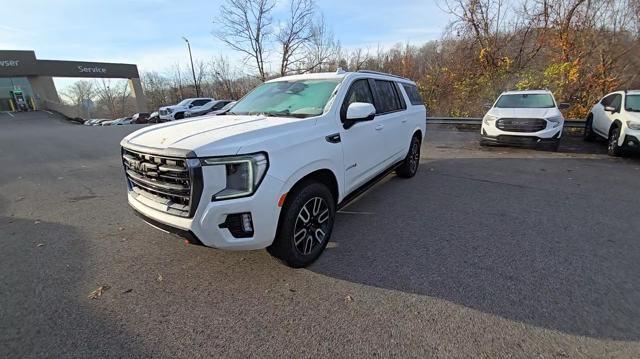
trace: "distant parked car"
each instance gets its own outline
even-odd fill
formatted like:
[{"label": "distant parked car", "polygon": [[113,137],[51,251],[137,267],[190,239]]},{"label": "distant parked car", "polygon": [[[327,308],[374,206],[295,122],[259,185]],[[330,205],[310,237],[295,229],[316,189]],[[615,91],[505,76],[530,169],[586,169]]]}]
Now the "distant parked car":
[{"label": "distant parked car", "polygon": [[208,115],[218,115],[223,114],[230,110],[236,103],[236,101],[231,101],[233,102],[230,102],[222,108],[219,110],[209,112]]},{"label": "distant parked car", "polygon": [[195,117],[204,115],[219,111],[223,109],[226,105],[232,102],[231,100],[219,100],[215,101],[212,101],[207,104],[202,106],[197,110],[189,110],[185,112],[184,117]]},{"label": "distant parked car", "polygon": [[216,101],[212,98],[190,98],[186,99],[175,105],[162,107],[159,110],[159,116],[161,120],[166,121],[171,121],[181,119],[185,117],[185,112],[189,111],[194,112],[200,111],[203,107],[207,105],[211,102]]},{"label": "distant parked car", "polygon": [[148,123],[158,123],[160,122],[159,113],[158,111],[155,111],[150,114],[148,119]]},{"label": "distant parked car", "polygon": [[84,125],[92,126],[98,124],[103,121],[110,121],[110,119],[90,119],[86,121],[85,120]]},{"label": "distant parked car", "polygon": [[109,121],[104,121],[100,123],[101,126],[105,126],[124,125],[131,124],[132,122],[132,118],[130,117],[123,117],[125,118],[121,118]]},{"label": "distant parked car", "polygon": [[134,124],[144,124],[148,123],[148,122],[150,115],[149,113],[135,113],[131,118],[131,123]]},{"label": "distant parked car", "polygon": [[546,90],[528,90],[524,91],[511,91],[502,93],[498,99],[489,110],[483,119],[480,144],[484,146],[493,144],[506,145],[544,145],[555,151],[558,150],[560,139],[563,132],[564,118],[560,110],[570,105],[563,103],[557,104],[551,92]]},{"label": "distant parked car", "polygon": [[96,120],[92,123],[90,124],[93,126],[102,126],[100,125],[104,122],[113,121],[110,119],[98,119]]},{"label": "distant parked car", "polygon": [[640,151],[640,90],[632,90],[630,91],[619,91],[611,93],[602,98],[591,110],[588,116],[585,124],[584,139],[587,141],[594,141],[599,136],[608,140],[608,154],[612,156],[620,156],[630,151]]}]

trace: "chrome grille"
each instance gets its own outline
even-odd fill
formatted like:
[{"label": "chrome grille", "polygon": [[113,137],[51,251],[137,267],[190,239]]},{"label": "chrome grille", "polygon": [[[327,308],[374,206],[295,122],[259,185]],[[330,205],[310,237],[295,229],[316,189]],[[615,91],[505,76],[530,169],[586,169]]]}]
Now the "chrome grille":
[{"label": "chrome grille", "polygon": [[136,152],[123,147],[122,152],[122,159],[130,191],[134,193],[139,201],[155,209],[163,211],[169,214],[185,217],[191,217],[197,205],[196,191],[194,191],[194,172],[187,164],[187,158],[174,158]]},{"label": "chrome grille", "polygon": [[501,118],[496,121],[496,127],[501,130],[509,132],[537,132],[543,130],[547,127],[547,121],[543,119],[531,118]]}]

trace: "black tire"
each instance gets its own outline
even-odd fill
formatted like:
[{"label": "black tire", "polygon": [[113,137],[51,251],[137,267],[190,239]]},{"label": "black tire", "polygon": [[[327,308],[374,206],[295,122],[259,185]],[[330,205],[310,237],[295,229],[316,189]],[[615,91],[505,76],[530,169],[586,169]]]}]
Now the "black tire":
[{"label": "black tire", "polygon": [[184,118],[184,114],[183,112],[179,112],[174,115],[174,119],[177,120],[184,119],[185,117]]},{"label": "black tire", "polygon": [[400,166],[396,169],[396,173],[399,177],[406,178],[410,178],[414,176],[417,172],[419,164],[420,157],[420,153],[421,141],[417,134],[412,137],[409,150],[405,158]]},{"label": "black tire", "polygon": [[[322,253],[330,239],[333,227],[336,210],[335,200],[330,190],[324,184],[314,181],[305,181],[296,186],[288,195],[282,210],[275,240],[267,249],[270,254],[280,260],[288,266],[294,268],[303,268],[313,263]],[[309,232],[313,233],[312,237]]]},{"label": "black tire", "polygon": [[596,140],[597,136],[595,132],[593,130],[593,115],[589,114],[585,123],[585,127],[583,135],[583,139],[588,142],[592,142]]},{"label": "black tire", "polygon": [[623,152],[623,148],[618,145],[618,140],[620,136],[621,132],[621,128],[619,125],[615,125],[609,130],[608,143],[608,147],[607,151],[609,156],[617,157],[622,156]]}]

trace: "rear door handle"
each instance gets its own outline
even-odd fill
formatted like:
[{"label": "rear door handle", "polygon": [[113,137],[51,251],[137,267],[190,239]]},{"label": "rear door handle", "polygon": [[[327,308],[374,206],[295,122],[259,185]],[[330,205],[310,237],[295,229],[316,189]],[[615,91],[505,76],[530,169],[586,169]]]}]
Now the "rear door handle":
[{"label": "rear door handle", "polygon": [[384,125],[377,125],[375,128],[376,131],[379,131],[383,129],[384,127]]}]

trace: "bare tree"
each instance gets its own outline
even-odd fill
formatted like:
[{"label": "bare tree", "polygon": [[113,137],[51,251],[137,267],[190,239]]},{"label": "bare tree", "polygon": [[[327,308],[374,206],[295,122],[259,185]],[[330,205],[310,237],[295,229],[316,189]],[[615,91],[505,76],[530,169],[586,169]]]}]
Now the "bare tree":
[{"label": "bare tree", "polygon": [[109,79],[102,79],[96,82],[96,91],[98,99],[98,105],[106,108],[108,114],[113,118],[125,116],[127,112],[127,105],[130,94],[127,81],[119,80],[114,82]]},{"label": "bare tree", "polygon": [[275,5],[274,0],[225,0],[224,4],[220,8],[220,22],[221,28],[214,34],[221,40],[231,48],[245,54],[245,60],[253,60],[261,80],[264,81],[267,77],[265,66],[267,54],[266,48],[268,40],[272,33],[271,25],[272,21],[271,13]]},{"label": "bare tree", "polygon": [[307,43],[311,40],[312,36],[313,19],[315,11],[315,5],[313,0],[289,0],[289,13],[288,18],[284,25],[276,35],[277,42],[280,46],[282,54],[280,65],[280,75],[284,76],[294,67],[304,60],[303,52]]},{"label": "bare tree", "polygon": [[320,72],[326,69],[323,67],[340,54],[340,44],[336,41],[332,32],[327,26],[323,16],[321,16],[312,26],[310,39],[306,47],[306,56],[304,72]]},{"label": "bare tree", "polygon": [[62,92],[63,97],[65,97],[73,105],[77,107],[81,107],[86,100],[90,100],[94,98],[95,94],[95,90],[94,85],[92,82],[85,80],[79,80],[72,84]]}]

